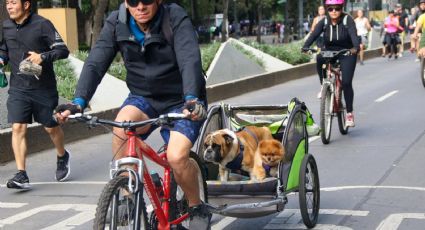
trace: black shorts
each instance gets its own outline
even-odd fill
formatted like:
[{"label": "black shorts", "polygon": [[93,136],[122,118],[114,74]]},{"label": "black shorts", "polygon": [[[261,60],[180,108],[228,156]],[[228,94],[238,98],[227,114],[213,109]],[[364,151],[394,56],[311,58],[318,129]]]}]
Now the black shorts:
[{"label": "black shorts", "polygon": [[8,92],[9,94],[7,101],[8,117],[8,122],[13,124],[14,123],[23,123],[30,124],[34,121],[39,123],[49,128],[54,127],[59,125],[52,117],[53,111],[58,104],[58,93],[56,89],[40,90],[23,90],[11,88]]}]

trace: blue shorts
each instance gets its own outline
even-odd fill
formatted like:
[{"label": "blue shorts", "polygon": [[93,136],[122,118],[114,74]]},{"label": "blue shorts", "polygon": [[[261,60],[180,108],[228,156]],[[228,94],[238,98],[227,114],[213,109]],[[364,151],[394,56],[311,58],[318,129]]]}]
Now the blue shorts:
[{"label": "blue shorts", "polygon": [[[194,144],[199,134],[200,129],[204,121],[193,121],[185,119],[175,121],[172,127],[161,127],[160,133],[165,142],[168,143],[170,135],[170,130],[178,132],[184,135],[190,140],[192,144]],[[149,116],[149,118],[153,118],[160,117],[158,113],[143,96],[139,96],[130,94],[129,95],[121,107],[122,108],[125,106],[130,105],[134,106]],[[139,136],[144,140],[159,126],[154,126],[152,125],[149,131],[145,133]],[[166,113],[182,113],[184,107],[180,107],[171,109]]]}]

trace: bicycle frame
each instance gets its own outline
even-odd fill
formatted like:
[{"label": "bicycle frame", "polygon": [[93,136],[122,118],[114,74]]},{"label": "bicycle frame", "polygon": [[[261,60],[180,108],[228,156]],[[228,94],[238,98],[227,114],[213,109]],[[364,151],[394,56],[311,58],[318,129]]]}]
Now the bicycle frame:
[{"label": "bicycle frame", "polygon": [[331,105],[332,111],[329,111],[334,114],[340,111],[341,109],[341,104],[339,92],[340,94],[341,90],[338,90],[342,87],[341,76],[340,67],[335,64],[329,63],[327,65],[326,73],[326,77],[324,80],[323,84],[329,85],[331,90],[331,94],[332,100],[331,98],[332,107]]},{"label": "bicycle frame", "polygon": [[[171,183],[171,168],[167,160],[166,153],[166,148],[162,151],[158,153],[138,137],[135,131],[127,130],[126,134],[128,138],[127,145],[126,157],[116,160],[111,167],[111,175],[114,177],[124,172],[129,172],[129,176],[137,176],[138,181],[142,183],[144,187],[152,206],[158,220],[158,230],[166,229],[170,229],[170,225],[176,225],[188,218],[189,214],[187,213],[177,219],[170,222],[168,221],[170,204],[169,202],[171,197],[170,191]],[[163,190],[164,194],[163,198],[158,197],[153,180],[146,166],[145,157],[146,157],[164,168]],[[134,191],[129,191],[134,193],[139,192],[140,198],[143,198],[143,192],[138,190],[138,185],[134,186],[129,184],[130,190],[135,187]],[[136,166],[137,173],[130,169],[122,169],[122,166],[128,165],[130,164]],[[129,183],[133,182],[129,179]],[[138,149],[140,153],[137,152]]]}]

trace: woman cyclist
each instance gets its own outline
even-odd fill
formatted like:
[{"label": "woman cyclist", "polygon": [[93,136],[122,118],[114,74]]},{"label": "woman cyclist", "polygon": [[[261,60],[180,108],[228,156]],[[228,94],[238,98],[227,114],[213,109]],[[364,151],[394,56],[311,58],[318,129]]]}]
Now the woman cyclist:
[{"label": "woman cyclist", "polygon": [[[327,17],[318,22],[318,23],[311,35],[306,41],[303,48],[307,48],[311,46],[314,41],[319,37],[322,32],[324,33],[324,50],[337,51],[344,49],[350,49],[352,55],[344,56],[340,56],[339,59],[341,65],[342,79],[342,86],[347,109],[346,125],[350,127],[354,127],[353,102],[354,93],[352,85],[352,81],[356,65],[357,58],[357,54],[360,45],[358,40],[356,26],[352,17],[342,11],[344,0],[326,0],[325,5],[327,12]],[[322,84],[324,72],[323,74],[322,65],[326,62],[321,55],[318,55],[316,68],[319,76],[320,83]]]}]

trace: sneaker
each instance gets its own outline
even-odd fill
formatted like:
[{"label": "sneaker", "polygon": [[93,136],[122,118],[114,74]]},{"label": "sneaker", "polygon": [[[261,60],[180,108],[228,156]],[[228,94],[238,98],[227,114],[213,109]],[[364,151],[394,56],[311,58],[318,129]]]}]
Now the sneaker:
[{"label": "sneaker", "polygon": [[353,113],[347,113],[346,118],[346,126],[349,127],[355,127],[354,118],[354,117]]},{"label": "sneaker", "polygon": [[198,205],[193,207],[190,207],[189,210],[190,220],[189,225],[189,229],[204,230],[210,229],[210,221],[212,216],[204,202]]},{"label": "sneaker", "polygon": [[416,57],[415,62],[420,62],[420,60],[421,59],[417,58]]},{"label": "sneaker", "polygon": [[400,57],[403,57],[402,53],[400,53],[399,52],[398,57],[402,58]]},{"label": "sneaker", "polygon": [[57,157],[57,167],[56,171],[55,178],[57,181],[63,181],[67,179],[70,173],[70,160],[71,156],[68,150],[65,150],[65,152],[64,156],[61,157]]},{"label": "sneaker", "polygon": [[311,124],[313,125],[308,125],[306,126],[307,130],[308,136],[314,136],[319,135],[320,131],[320,129],[319,125],[318,125],[315,123]]},{"label": "sneaker", "polygon": [[29,183],[29,179],[25,171],[20,170],[19,172],[15,174],[15,176],[11,179],[7,181],[7,188],[22,189],[30,189],[31,187],[31,185]]},{"label": "sneaker", "polygon": [[360,61],[360,65],[364,65],[364,62],[362,61]]}]

